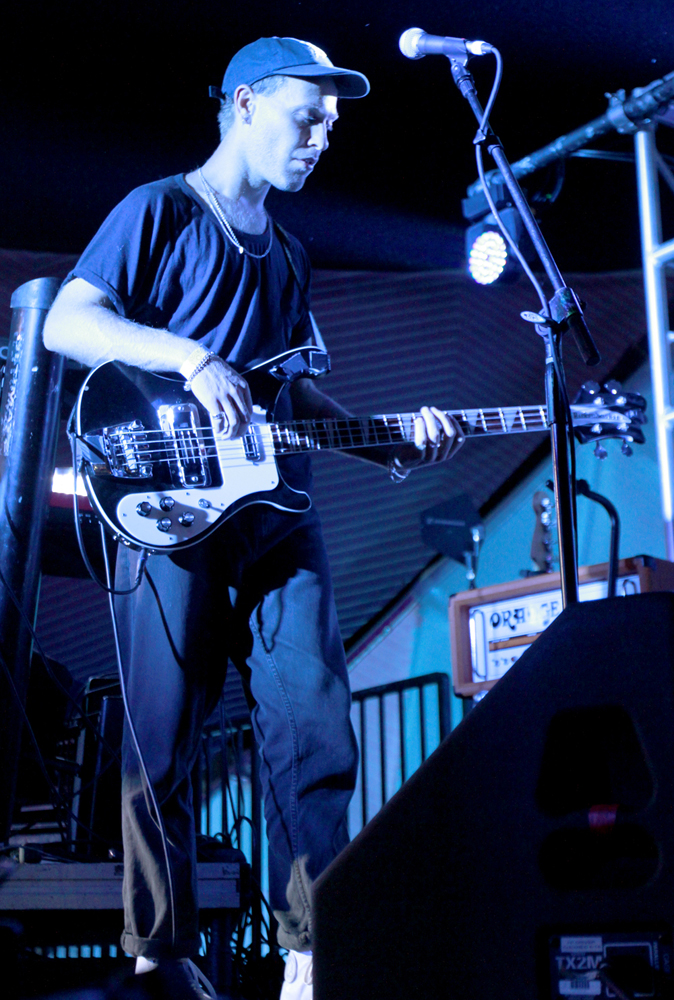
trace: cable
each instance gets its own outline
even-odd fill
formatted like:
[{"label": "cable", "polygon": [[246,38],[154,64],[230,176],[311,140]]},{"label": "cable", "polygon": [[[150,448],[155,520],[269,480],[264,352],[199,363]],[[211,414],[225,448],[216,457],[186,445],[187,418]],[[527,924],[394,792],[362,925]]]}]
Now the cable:
[{"label": "cable", "polygon": [[478,128],[478,136],[481,133],[485,134],[489,127],[489,117],[501,84],[503,71],[503,61],[499,50],[495,46],[490,46],[490,51],[494,55],[496,62],[496,69],[489,98],[483,112]]},{"label": "cable", "polygon": [[[242,850],[241,831],[242,824],[247,823],[251,831],[251,852],[255,849],[258,833],[251,817],[240,813],[232,791],[228,767],[223,766],[221,773],[227,776],[223,794],[231,809],[233,821],[227,832],[231,844],[235,834],[238,850]],[[257,893],[261,904],[259,908],[260,932],[260,940],[265,942],[271,951],[272,945],[270,940],[272,911],[269,903],[264,895],[260,881],[254,877],[251,867],[250,876],[252,886]],[[232,736],[235,728],[226,711],[224,699],[221,695],[219,708],[221,730],[231,736],[225,739],[225,751],[228,744],[232,748],[235,774],[238,787],[242,788],[242,776],[238,748]],[[243,961],[249,961],[252,944],[248,949],[243,946],[246,927],[239,927],[234,962],[235,966]],[[243,917],[250,911],[249,920],[251,928],[254,920],[251,901],[250,909],[244,912]],[[251,796],[256,793],[251,781]],[[264,907],[269,915],[269,919],[265,918]],[[256,752],[254,744],[251,752]]]},{"label": "cable", "polygon": [[481,144],[476,142],[475,148],[477,168],[487,202],[506,241],[515,255],[538,295],[543,314],[547,316],[549,311],[547,299],[542,287],[533,272],[514,239],[503,222],[498,209],[490,192],[484,168]]},{"label": "cable", "polygon": [[[569,461],[569,476],[572,485],[571,494],[571,508],[573,523],[573,535],[576,549],[575,556],[577,561],[577,495],[575,486],[577,475],[575,444],[575,436],[573,430],[573,418],[561,361],[561,336],[558,343],[555,329],[551,328],[547,338],[550,348],[551,356],[556,375],[561,404],[565,414],[566,423],[572,432],[564,435],[564,441],[563,445],[567,450]],[[560,536],[558,543],[561,550],[562,541]],[[554,489],[554,485],[549,481],[547,485]],[[556,495],[556,503],[560,504],[560,498]]]},{"label": "cable", "polygon": [[[74,410],[70,417],[67,431],[70,441],[73,466],[73,502],[75,531],[79,549],[86,568],[91,578],[103,592],[114,594],[116,596],[125,596],[134,592],[140,585],[148,555],[147,549],[141,549],[141,557],[139,561],[136,579],[132,587],[124,591],[120,591],[110,588],[99,579],[89,559],[84,542],[79,516],[79,507],[77,489],[77,481],[78,471],[83,475],[85,462],[81,459],[81,465],[78,470],[79,460],[77,450],[79,439],[78,435],[71,429]],[[107,556],[105,537],[103,535],[103,546]]]},{"label": "cable", "polygon": [[576,483],[576,492],[603,507],[609,516],[611,525],[607,581],[607,598],[615,597],[619,563],[620,525],[620,521],[617,509],[608,498],[592,490],[586,480],[580,478]]},{"label": "cable", "polygon": [[504,224],[490,190],[484,169],[482,147],[489,137],[489,133],[498,142],[490,126],[489,117],[497,96],[501,84],[503,69],[502,57],[498,49],[492,46],[491,50],[496,60],[496,68],[490,94],[486,104],[474,139],[477,168],[483,191],[490,209],[506,241],[515,255],[538,295],[544,315],[548,316],[548,303],[542,288],[513,238]]},{"label": "cable", "polygon": [[[550,190],[545,189],[550,185],[543,185],[540,189],[533,192],[530,196],[530,202],[544,206],[552,205],[557,199],[563,188],[566,170],[566,159],[560,159],[554,162],[554,181]],[[550,173],[548,170],[548,177]]]},{"label": "cable", "polygon": [[[251,847],[255,846],[258,834],[251,817],[240,813],[235,803],[229,779],[229,768],[222,767],[222,774],[228,774],[224,794],[229,803],[234,819],[228,834],[231,840],[232,835],[236,833],[236,842],[241,850],[240,832],[242,824],[247,823],[251,830]],[[259,917],[260,921],[260,937],[270,950],[276,949],[276,944],[271,941],[271,921],[273,917],[271,906],[263,892],[260,881],[254,877],[251,868],[251,884],[260,899]],[[227,714],[223,697],[221,695],[219,709],[221,730],[233,734],[235,727]],[[225,743],[232,747],[236,780],[241,788],[242,778],[238,747],[231,735]],[[239,962],[243,956],[249,957],[250,948],[243,948],[244,927],[237,939],[237,949],[235,962]],[[251,781],[251,795],[255,794],[255,788]],[[251,911],[249,923],[253,923],[253,915]],[[250,752],[256,752],[255,742]]]},{"label": "cable", "polygon": [[[112,584],[110,566],[105,537],[105,528],[100,524],[107,587],[103,588],[107,591],[120,679],[120,685],[126,718],[136,753],[144,778],[155,816],[150,811],[150,817],[159,830],[165,862],[171,909],[172,948],[176,946],[176,903],[173,877],[168,846],[168,840],[158,800],[143,757],[129,704],[123,666],[117,619],[114,604],[114,594],[129,592],[115,592]],[[148,556],[144,549],[140,558]]]},{"label": "cable", "polygon": [[241,841],[240,828],[242,824],[247,823],[251,831],[251,838],[253,849],[257,844],[257,831],[256,831],[251,817],[240,813],[234,821],[231,829],[236,833],[237,843],[240,850],[241,848]]},{"label": "cable", "polygon": [[[576,480],[576,466],[575,437],[573,431],[573,418],[571,406],[568,396],[565,374],[562,367],[561,348],[561,337],[558,345],[554,331],[551,331],[550,340],[553,363],[557,377],[557,382],[566,418],[567,425],[571,428],[572,433],[565,436],[568,442],[570,473],[573,484]],[[577,515],[576,492],[574,487],[573,492],[573,503],[574,525],[577,525]]]},{"label": "cable", "polygon": [[[228,837],[232,840],[232,832],[235,832],[237,837],[237,844],[240,850],[241,846],[238,825],[241,819],[247,819],[247,817],[239,817],[239,813],[238,804],[235,804],[229,778],[229,770],[227,767],[226,797],[228,798],[232,813],[233,819],[232,827],[227,832]],[[224,726],[226,730],[233,731],[234,728],[226,711],[224,703],[224,697],[221,696],[220,703],[220,708],[221,726]],[[232,747],[237,783],[238,788],[242,788],[242,781],[238,751],[232,739]],[[255,831],[250,820],[253,831],[252,844],[255,845]]]}]

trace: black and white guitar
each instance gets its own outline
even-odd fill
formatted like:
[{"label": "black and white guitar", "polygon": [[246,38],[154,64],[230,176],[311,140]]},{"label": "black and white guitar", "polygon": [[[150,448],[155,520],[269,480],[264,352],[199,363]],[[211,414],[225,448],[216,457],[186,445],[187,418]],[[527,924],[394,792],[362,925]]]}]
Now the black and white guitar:
[{"label": "black and white guitar", "polygon": [[[309,496],[285,485],[275,461],[279,455],[395,444],[414,439],[414,412],[357,418],[302,420],[285,423],[268,422],[268,414],[281,385],[302,377],[315,378],[329,370],[329,356],[311,347],[288,352],[245,372],[254,398],[266,403],[258,407],[245,435],[230,441],[216,440],[208,414],[178,376],[153,373],[112,361],[92,370],[81,389],[75,409],[75,426],[83,478],[91,503],[104,524],[123,542],[155,552],[169,552],[196,544],[243,506],[262,502],[286,511],[304,512],[312,505]],[[609,383],[603,392],[591,382],[578,403],[572,406],[574,431],[581,442],[613,437],[623,439],[623,451],[644,440],[641,424],[645,423],[645,399],[633,393],[623,393],[617,383]],[[541,431],[549,429],[544,405],[448,411],[468,437]]]}]

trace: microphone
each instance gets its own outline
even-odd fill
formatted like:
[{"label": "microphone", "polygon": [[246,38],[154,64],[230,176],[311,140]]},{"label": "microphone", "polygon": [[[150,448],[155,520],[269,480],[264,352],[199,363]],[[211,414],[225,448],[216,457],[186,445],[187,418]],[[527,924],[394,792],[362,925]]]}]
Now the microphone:
[{"label": "microphone", "polygon": [[403,33],[399,40],[399,48],[403,55],[410,59],[419,59],[428,54],[438,54],[445,55],[450,58],[465,58],[471,55],[483,55],[492,52],[493,48],[489,43],[482,41],[468,41],[463,38],[444,36],[431,35],[419,28],[410,28]]}]

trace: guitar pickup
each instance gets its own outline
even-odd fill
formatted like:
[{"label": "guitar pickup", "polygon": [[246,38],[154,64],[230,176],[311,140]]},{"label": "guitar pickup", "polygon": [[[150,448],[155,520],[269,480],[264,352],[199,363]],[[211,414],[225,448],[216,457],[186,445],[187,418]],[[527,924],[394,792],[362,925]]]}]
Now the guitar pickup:
[{"label": "guitar pickup", "polygon": [[167,443],[168,452],[167,456],[173,480],[184,487],[194,488],[211,486],[211,480],[207,453],[199,420],[199,411],[194,403],[184,403],[171,406],[159,406],[158,412],[161,428]]},{"label": "guitar pickup", "polygon": [[261,452],[257,438],[253,429],[250,432],[244,435],[242,439],[244,451],[244,455],[247,461],[258,462],[261,460]]}]

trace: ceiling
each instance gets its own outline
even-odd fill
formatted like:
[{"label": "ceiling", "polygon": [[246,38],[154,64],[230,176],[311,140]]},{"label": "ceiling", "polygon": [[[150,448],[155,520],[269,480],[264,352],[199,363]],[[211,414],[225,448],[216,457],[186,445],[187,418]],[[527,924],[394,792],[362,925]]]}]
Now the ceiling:
[{"label": "ceiling", "polygon": [[[0,247],[79,253],[109,209],[133,186],[202,163],[216,143],[215,103],[207,97],[207,85],[220,82],[228,58],[241,46],[261,34],[286,34],[309,39],[326,49],[335,63],[363,70],[372,82],[372,93],[366,100],[345,103],[330,149],[301,195],[273,195],[274,214],[303,239],[317,267],[406,270],[462,266],[461,198],[476,176],[473,154],[474,120],[453,84],[443,56],[412,62],[400,55],[397,43],[402,30],[419,25],[428,32],[487,39],[502,51],[506,71],[492,121],[513,161],[604,112],[605,92],[642,86],[674,68],[674,6],[670,0],[491,0],[405,0],[283,0],[248,0],[247,4],[211,0],[24,0],[3,11],[4,49],[1,62]],[[629,164],[570,160],[562,193],[543,219],[544,230],[563,270],[606,271],[640,266],[634,173]],[[472,62],[483,99],[487,99],[494,61],[488,57]],[[602,141],[605,148],[630,151],[631,139],[615,134]],[[674,154],[674,129],[660,128],[660,147]],[[532,188],[549,188],[552,178],[536,175]]]}]

